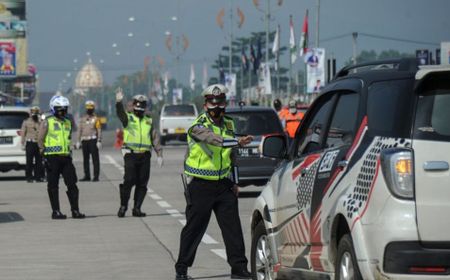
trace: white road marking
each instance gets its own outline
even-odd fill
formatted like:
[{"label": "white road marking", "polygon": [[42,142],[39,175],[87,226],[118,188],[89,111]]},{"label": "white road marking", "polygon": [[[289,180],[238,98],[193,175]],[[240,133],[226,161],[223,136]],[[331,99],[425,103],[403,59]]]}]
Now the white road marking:
[{"label": "white road marking", "polygon": [[170,214],[173,217],[183,217],[183,213],[182,215],[178,210],[174,209],[166,209],[166,212]]},{"label": "white road marking", "polygon": [[222,258],[226,260],[227,259],[226,254],[226,253],[225,249],[211,249],[212,252]]},{"label": "white road marking", "polygon": [[162,199],[159,195],[155,194],[151,194],[149,195],[152,199],[157,200],[161,200]]},{"label": "white road marking", "polygon": [[172,206],[168,203],[167,202],[162,200],[163,201],[157,201],[157,203],[160,207],[165,208],[171,208]]}]

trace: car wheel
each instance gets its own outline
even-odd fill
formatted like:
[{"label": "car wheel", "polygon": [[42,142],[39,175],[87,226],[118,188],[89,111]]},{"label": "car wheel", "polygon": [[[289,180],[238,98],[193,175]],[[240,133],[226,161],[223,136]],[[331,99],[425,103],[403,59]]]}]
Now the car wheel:
[{"label": "car wheel", "polygon": [[351,237],[349,234],[345,234],[340,240],[338,246],[338,251],[337,260],[335,266],[335,280],[362,280],[362,278],[358,266]]},{"label": "car wheel", "polygon": [[273,270],[273,256],[274,252],[270,249],[269,241],[263,221],[260,221],[255,228],[254,233],[252,237],[251,256],[251,261],[252,275],[254,280],[271,280],[276,279]]}]

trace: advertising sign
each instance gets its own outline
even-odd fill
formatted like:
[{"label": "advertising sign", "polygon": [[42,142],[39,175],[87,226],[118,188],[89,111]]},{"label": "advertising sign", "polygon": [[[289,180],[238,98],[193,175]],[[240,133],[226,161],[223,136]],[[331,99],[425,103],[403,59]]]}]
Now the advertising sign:
[{"label": "advertising sign", "polygon": [[15,76],[16,74],[16,48],[14,43],[12,42],[0,42],[0,76]]},{"label": "advertising sign", "polygon": [[16,38],[25,37],[27,28],[25,8],[25,1],[17,0],[0,0],[0,38]]},{"label": "advertising sign", "polygon": [[174,88],[172,92],[173,93],[172,100],[173,98],[172,102],[174,105],[179,104],[181,104],[183,99],[183,89],[181,88]]},{"label": "advertising sign", "polygon": [[321,48],[312,48],[305,56],[305,62],[307,65],[307,93],[316,93],[320,91],[320,89],[324,87],[326,82],[325,77],[325,49]]},{"label": "advertising sign", "polygon": [[227,74],[229,73],[225,74],[225,85],[228,89],[227,98],[234,98],[236,95],[236,75],[235,73]]},{"label": "advertising sign", "polygon": [[262,63],[259,70],[258,75],[259,73],[258,85],[261,89],[263,94],[271,94],[272,92],[271,78],[270,69],[270,65],[265,63]]}]

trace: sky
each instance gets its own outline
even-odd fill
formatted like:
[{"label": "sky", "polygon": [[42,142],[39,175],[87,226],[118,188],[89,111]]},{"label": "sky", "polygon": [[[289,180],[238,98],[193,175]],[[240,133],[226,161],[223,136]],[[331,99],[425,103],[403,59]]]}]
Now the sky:
[{"label": "sky", "polygon": [[[117,76],[143,69],[145,56],[162,57],[166,63],[163,71],[169,71],[171,76],[175,76],[175,56],[165,47],[166,30],[175,35],[183,34],[189,39],[190,45],[186,52],[182,55],[179,69],[181,82],[188,85],[190,65],[194,64],[197,81],[201,81],[203,63],[212,64],[223,46],[227,44],[227,35],[229,31],[229,13],[231,6],[234,13],[233,36],[248,36],[252,32],[265,31],[264,14],[256,9],[252,0],[33,0],[27,0],[27,8],[29,55],[29,62],[36,65],[39,75],[39,90],[44,91],[55,91],[64,78],[63,90],[72,87],[74,83],[74,69],[79,68],[88,60],[87,53],[91,54],[92,61],[102,70],[106,84],[111,84]],[[327,57],[331,54],[337,59],[338,69],[352,56],[352,32],[416,41],[424,43],[413,43],[359,36],[357,40],[357,50],[374,50],[378,52],[389,49],[412,53],[417,49],[429,49],[434,51],[442,41],[450,41],[450,0],[320,0],[319,46],[326,49]],[[299,41],[305,11],[309,9],[309,41],[312,47],[315,41],[318,0],[284,0],[282,6],[277,6],[277,0],[259,0],[261,10],[270,2],[272,12],[271,31],[280,23],[281,31],[281,45],[289,45],[289,15],[293,16],[296,41]],[[221,30],[216,23],[217,12],[225,7],[225,31]],[[238,7],[245,13],[245,22],[240,30],[237,26],[236,11]],[[288,56],[281,57],[281,63],[287,67],[288,63]],[[300,69],[304,66],[300,60],[294,65],[294,69]],[[208,76],[217,76],[217,72],[209,67]],[[134,37],[127,37],[131,31]],[[116,51],[120,51],[121,55],[115,55]],[[116,48],[111,47],[113,43],[117,44]],[[176,15],[177,21],[171,20]],[[130,21],[130,16],[136,20]],[[150,47],[144,46],[148,42]]]}]

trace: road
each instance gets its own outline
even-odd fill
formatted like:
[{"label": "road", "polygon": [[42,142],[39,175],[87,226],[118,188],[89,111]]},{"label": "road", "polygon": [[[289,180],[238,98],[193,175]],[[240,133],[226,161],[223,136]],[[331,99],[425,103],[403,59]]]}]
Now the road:
[{"label": "road", "polygon": [[[31,279],[35,280],[70,279],[121,279],[174,279],[174,263],[178,253],[179,235],[185,221],[184,210],[185,204],[180,177],[186,146],[179,144],[166,146],[164,150],[164,168],[158,168],[155,158],[152,158],[151,176],[149,185],[148,196],[144,202],[143,211],[147,213],[147,218],[134,218],[128,210],[126,218],[120,219],[116,216],[119,205],[118,185],[122,182],[123,170],[123,160],[120,152],[110,147],[104,148],[101,152],[101,171],[100,182],[80,182],[80,210],[89,216],[84,220],[69,219],[61,221],[50,220],[51,211],[46,190],[46,183],[25,183],[22,172],[0,173],[0,235],[2,247],[0,251],[0,279]],[[198,250],[194,265],[188,273],[197,279],[229,279],[230,268],[226,261],[224,246],[219,228],[213,215],[207,232]],[[239,204],[246,245],[247,259],[250,251],[250,221],[251,211],[255,197],[259,194],[260,188],[247,186],[241,193]],[[60,197],[62,212],[69,215],[70,209],[65,193],[66,189],[61,180]],[[83,176],[81,151],[74,151],[74,161],[79,179]]]}]

